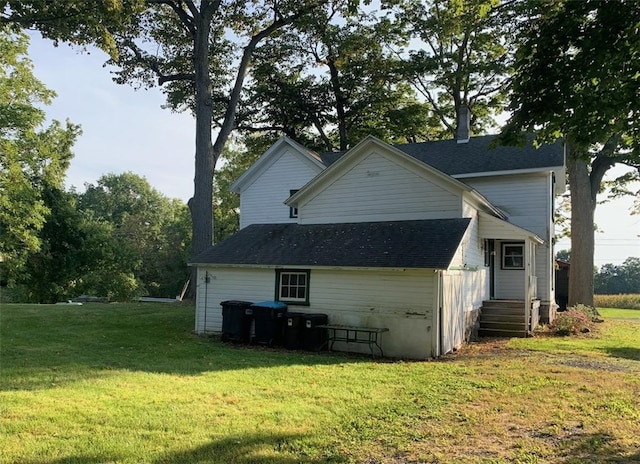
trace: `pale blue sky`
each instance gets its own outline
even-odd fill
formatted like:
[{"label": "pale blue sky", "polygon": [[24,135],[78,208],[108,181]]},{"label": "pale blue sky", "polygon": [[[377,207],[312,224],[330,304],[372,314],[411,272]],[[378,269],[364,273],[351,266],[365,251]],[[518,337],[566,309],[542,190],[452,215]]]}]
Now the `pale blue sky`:
[{"label": "pale blue sky", "polygon": [[[63,121],[68,118],[83,127],[83,133],[74,148],[75,155],[67,174],[67,185],[83,192],[85,183],[93,183],[104,174],[130,171],[146,178],[151,185],[168,197],[181,199],[186,202],[193,192],[194,146],[194,121],[190,114],[176,114],[161,108],[165,98],[157,88],[147,90],[118,85],[113,82],[108,68],[103,67],[107,55],[98,50],[92,50],[90,54],[82,53],[65,45],[54,47],[51,42],[42,39],[36,34],[32,34],[29,52],[35,68],[35,75],[48,87],[59,95],[47,111],[47,116]],[[640,257],[640,215],[631,216],[628,212],[633,200],[625,199],[597,207],[596,221],[602,232],[596,233],[596,248],[595,265],[600,266],[607,263],[621,264],[628,256]],[[561,240],[556,249],[570,248],[568,240]]]}]

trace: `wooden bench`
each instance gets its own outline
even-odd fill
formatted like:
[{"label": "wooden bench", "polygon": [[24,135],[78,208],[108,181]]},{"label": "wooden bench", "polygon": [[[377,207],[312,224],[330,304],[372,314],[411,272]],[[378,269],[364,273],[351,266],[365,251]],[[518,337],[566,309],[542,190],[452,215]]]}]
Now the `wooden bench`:
[{"label": "wooden bench", "polygon": [[328,335],[327,341],[324,346],[328,345],[329,350],[333,350],[333,346],[335,342],[355,343],[366,344],[368,345],[373,359],[375,356],[375,347],[383,358],[384,354],[380,344],[383,332],[388,332],[389,328],[376,328],[340,325],[327,324],[325,325],[318,325],[317,328],[327,329]]}]

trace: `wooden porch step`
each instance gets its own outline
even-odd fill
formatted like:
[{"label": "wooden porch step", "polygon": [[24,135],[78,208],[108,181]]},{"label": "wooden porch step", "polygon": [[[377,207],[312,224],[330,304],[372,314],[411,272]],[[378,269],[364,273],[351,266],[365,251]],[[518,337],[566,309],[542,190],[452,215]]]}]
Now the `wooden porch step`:
[{"label": "wooden porch step", "polygon": [[479,330],[503,330],[522,331],[522,332],[526,331],[526,324],[523,322],[496,321],[487,321],[481,320]]},{"label": "wooden porch step", "polygon": [[529,325],[525,321],[525,309],[523,300],[489,300],[483,302],[480,316],[478,336],[505,337],[525,337],[529,335],[528,331]]},{"label": "wooden porch step", "polygon": [[492,312],[490,313],[485,313],[481,315],[481,321],[492,322],[503,321],[505,322],[525,324],[524,316],[522,313],[518,314],[512,314],[508,313],[504,314]]},{"label": "wooden porch step", "polygon": [[507,337],[511,338],[512,337],[525,338],[531,335],[527,332],[523,331],[499,330],[495,329],[480,329],[478,335],[481,337]]},{"label": "wooden porch step", "polygon": [[524,308],[516,309],[507,308],[503,309],[493,309],[489,308],[489,309],[482,307],[481,312],[482,316],[486,316],[509,317],[520,317],[523,321],[525,316],[524,313]]},{"label": "wooden porch step", "polygon": [[487,300],[483,302],[482,308],[486,310],[515,310],[522,311],[524,308],[524,300]]}]

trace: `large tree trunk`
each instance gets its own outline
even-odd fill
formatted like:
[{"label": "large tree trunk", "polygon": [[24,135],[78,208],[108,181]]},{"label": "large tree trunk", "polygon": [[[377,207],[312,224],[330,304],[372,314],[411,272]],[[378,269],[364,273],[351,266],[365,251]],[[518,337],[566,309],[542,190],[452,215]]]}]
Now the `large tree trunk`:
[{"label": "large tree trunk", "polygon": [[[212,155],[212,116],[208,53],[211,17],[213,8],[209,1],[203,1],[200,9],[194,42],[195,90],[196,105],[195,116],[196,121],[194,195],[188,202],[192,221],[192,257],[205,250],[213,244],[213,217],[212,213],[213,197],[213,176],[215,165],[215,161]],[[194,271],[192,272],[192,291],[195,287]]]},{"label": "large tree trunk", "polygon": [[345,98],[340,83],[339,71],[332,56],[327,59],[327,64],[330,71],[330,79],[332,91],[333,91],[336,103],[336,110],[338,122],[339,142],[339,150],[343,151],[348,149],[348,131],[346,117]]},{"label": "large tree trunk", "polygon": [[587,161],[576,157],[570,152],[567,158],[567,165],[569,184],[571,196],[571,267],[570,272],[568,306],[579,304],[593,306],[594,270],[594,229],[595,195],[592,188]]}]

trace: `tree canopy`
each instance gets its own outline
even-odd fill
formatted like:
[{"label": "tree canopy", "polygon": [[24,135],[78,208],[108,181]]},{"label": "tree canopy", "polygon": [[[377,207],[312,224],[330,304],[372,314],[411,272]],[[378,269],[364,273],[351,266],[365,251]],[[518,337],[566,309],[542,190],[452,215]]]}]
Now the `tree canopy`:
[{"label": "tree canopy", "polygon": [[334,11],[329,17],[323,12],[311,15],[303,22],[298,22],[289,30],[274,37],[257,50],[250,88],[252,111],[248,116],[248,129],[283,133],[308,147],[324,151],[346,150],[370,134],[390,142],[404,142],[426,139],[427,130],[427,109],[416,97],[400,70],[400,61],[390,53],[390,44],[401,39],[394,31],[390,23],[364,13],[345,15],[344,11]]},{"label": "tree canopy", "polygon": [[602,265],[595,275],[595,292],[598,294],[636,294],[640,293],[640,258],[636,257],[629,257],[620,265],[608,264]]},{"label": "tree canopy", "polygon": [[515,52],[514,32],[518,28],[520,10],[514,2],[497,2],[493,0],[428,0],[396,0],[386,2],[390,8],[401,35],[420,46],[410,46],[397,49],[398,56],[403,57],[405,77],[428,104],[430,112],[430,125],[435,139],[449,138],[456,133],[458,109],[465,104],[471,111],[471,126],[478,135],[497,125],[495,118],[505,111],[507,102],[507,90]]},{"label": "tree canopy", "polygon": [[13,281],[29,254],[39,250],[41,243],[38,235],[46,221],[50,211],[43,198],[44,190],[61,188],[68,165],[73,155],[71,149],[80,131],[79,127],[68,122],[64,125],[54,120],[48,127],[44,126],[46,116],[42,107],[50,103],[55,94],[34,77],[31,63],[27,56],[28,37],[0,26],[0,255],[5,263],[6,280]]},{"label": "tree canopy", "polygon": [[[40,0],[6,0],[0,21],[26,27],[38,28],[46,38],[81,45],[94,44],[111,54],[112,63],[121,69],[116,73],[116,81],[140,86],[161,85],[167,96],[167,105],[174,110],[191,109],[195,116],[195,160],[194,193],[189,205],[192,219],[193,253],[198,253],[212,244],[213,224],[213,180],[216,164],[231,133],[237,126],[237,113],[243,97],[245,80],[256,49],[262,41],[314,11],[327,8],[328,4],[347,4],[350,0],[312,0],[296,1],[264,0],[251,2],[207,0],[125,0],[118,2],[86,2],[82,0],[62,0],[55,2]],[[215,141],[211,136],[216,129]]]},{"label": "tree canopy", "polygon": [[568,304],[593,304],[594,213],[605,173],[617,163],[624,163],[636,169],[623,180],[637,180],[640,167],[640,35],[638,29],[640,10],[635,2],[612,0],[585,0],[581,1],[557,1],[527,2],[532,8],[531,19],[523,26],[512,82],[511,116],[505,131],[505,138],[512,140],[521,137],[523,131],[535,131],[540,142],[564,138],[568,147],[567,165],[571,198],[572,270]]}]

